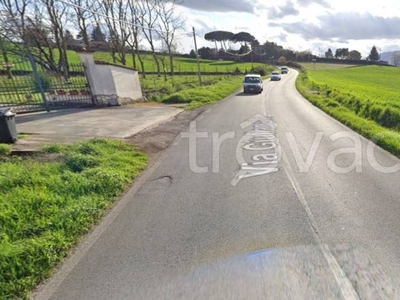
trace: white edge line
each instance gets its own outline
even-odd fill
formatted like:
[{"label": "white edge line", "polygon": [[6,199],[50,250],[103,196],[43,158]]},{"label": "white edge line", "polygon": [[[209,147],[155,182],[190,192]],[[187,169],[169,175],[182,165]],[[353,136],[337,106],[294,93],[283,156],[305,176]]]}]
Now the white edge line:
[{"label": "white edge line", "polygon": [[199,122],[197,121],[201,121],[204,117],[204,115],[202,114],[198,116],[194,121]]}]

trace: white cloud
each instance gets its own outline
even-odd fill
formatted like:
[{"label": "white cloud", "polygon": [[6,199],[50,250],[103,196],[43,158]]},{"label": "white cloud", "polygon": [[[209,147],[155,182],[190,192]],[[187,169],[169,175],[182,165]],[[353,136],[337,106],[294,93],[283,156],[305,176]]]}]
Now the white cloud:
[{"label": "white cloud", "polygon": [[295,16],[299,14],[299,12],[295,7],[294,3],[290,1],[288,1],[285,6],[280,6],[279,5],[278,10],[274,7],[272,7],[269,9],[268,18],[271,19],[277,19],[284,18],[284,17],[292,15]]},{"label": "white cloud", "polygon": [[[271,1],[261,0],[244,0],[229,1],[225,0],[186,0],[186,7],[180,7],[187,19],[187,32],[191,32],[191,26],[195,27],[198,34],[203,37],[206,32],[217,30],[224,30],[233,32],[246,31],[250,33],[263,43],[267,40],[275,42],[285,47],[296,51],[311,50],[315,54],[324,53],[330,47],[334,49],[343,47],[360,51],[364,56],[368,54],[372,46],[376,45],[382,49],[396,49],[396,42],[400,47],[400,0],[381,0],[377,2],[371,2],[360,3],[355,1],[341,0],[330,1],[328,6],[326,0],[290,0],[282,1],[277,4]],[[193,38],[181,39],[182,48],[190,50],[193,46]],[[200,40],[199,47],[211,45]]]},{"label": "white cloud", "polygon": [[181,5],[189,8],[202,11],[217,12],[223,12],[227,13],[232,11],[241,12],[254,13],[254,4],[248,0],[185,0]]},{"label": "white cloud", "polygon": [[318,17],[320,24],[306,23],[302,21],[291,23],[270,23],[271,26],[276,27],[281,27],[287,32],[300,35],[307,40],[316,39],[329,40],[338,39],[343,41],[348,40],[376,39],[395,38],[400,38],[400,17],[392,17],[386,18],[369,14],[361,14],[353,12],[347,13],[328,14]]},{"label": "white cloud", "polygon": [[312,4],[318,4],[325,7],[330,7],[330,6],[327,1],[323,0],[299,0],[297,1],[299,5],[306,7]]}]

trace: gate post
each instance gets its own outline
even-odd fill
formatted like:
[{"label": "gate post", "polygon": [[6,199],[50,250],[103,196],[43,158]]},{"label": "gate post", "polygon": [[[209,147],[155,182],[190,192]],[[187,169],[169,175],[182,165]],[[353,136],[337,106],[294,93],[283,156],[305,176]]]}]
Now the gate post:
[{"label": "gate post", "polygon": [[50,111],[47,99],[44,91],[42,82],[39,74],[37,68],[36,63],[32,54],[30,52],[29,55],[29,59],[32,67],[34,79],[38,84],[39,90],[44,104],[47,111],[47,112],[51,112]]}]

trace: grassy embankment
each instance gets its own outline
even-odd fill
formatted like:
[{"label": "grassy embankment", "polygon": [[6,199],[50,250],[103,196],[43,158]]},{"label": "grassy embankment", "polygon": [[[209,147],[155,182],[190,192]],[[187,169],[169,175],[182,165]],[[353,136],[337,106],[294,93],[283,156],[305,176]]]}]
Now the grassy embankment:
[{"label": "grassy embankment", "polygon": [[309,69],[305,72],[301,73],[297,81],[297,88],[309,101],[340,121],[358,132],[367,138],[373,140],[379,145],[396,155],[400,157],[400,86],[398,82],[400,78],[400,68],[377,66],[364,66],[362,67],[353,67],[333,69]]},{"label": "grassy embankment", "polygon": [[135,150],[132,146],[122,142],[99,139],[92,140],[66,146],[56,145],[50,146],[33,157],[14,157],[7,155],[10,148],[3,144],[0,149],[0,299],[25,298],[39,282],[50,275],[52,269],[67,253],[70,248],[77,243],[80,237],[91,229],[118,196],[120,196],[147,165],[147,156]]}]

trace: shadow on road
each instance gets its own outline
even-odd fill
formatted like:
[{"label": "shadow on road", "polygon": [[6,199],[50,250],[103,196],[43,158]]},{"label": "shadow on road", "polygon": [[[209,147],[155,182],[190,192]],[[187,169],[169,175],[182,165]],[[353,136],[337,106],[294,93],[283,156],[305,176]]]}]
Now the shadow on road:
[{"label": "shadow on road", "polygon": [[17,116],[15,119],[16,124],[20,124],[33,121],[45,119],[52,118],[59,116],[67,115],[71,114],[75,114],[83,112],[90,110],[94,110],[96,108],[70,108],[72,109],[66,108],[68,109],[63,109],[55,110],[48,112],[44,111],[40,112],[21,114],[17,114]]},{"label": "shadow on road", "polygon": [[236,95],[236,96],[247,97],[256,96],[260,94],[258,93],[247,93],[241,92],[237,94]]}]

